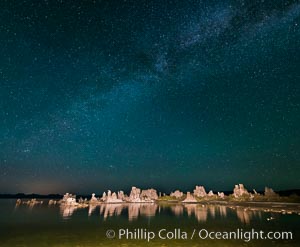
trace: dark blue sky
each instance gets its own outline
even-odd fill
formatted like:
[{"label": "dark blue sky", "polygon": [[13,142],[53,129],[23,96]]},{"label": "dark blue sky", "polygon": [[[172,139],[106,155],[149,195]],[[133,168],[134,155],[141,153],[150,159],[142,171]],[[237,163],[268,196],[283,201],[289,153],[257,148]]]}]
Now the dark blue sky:
[{"label": "dark blue sky", "polygon": [[154,187],[167,192],[177,189],[190,190],[196,183],[214,190],[231,190],[235,183],[244,183],[248,189],[261,189],[266,185],[279,189],[300,188],[300,1],[251,0],[227,1],[165,0],[114,1],[102,0],[72,1],[58,0],[48,1],[2,0],[0,7],[0,192],[26,192],[49,193],[70,191],[83,193],[98,192],[108,189],[128,189],[132,185],[143,187]]}]

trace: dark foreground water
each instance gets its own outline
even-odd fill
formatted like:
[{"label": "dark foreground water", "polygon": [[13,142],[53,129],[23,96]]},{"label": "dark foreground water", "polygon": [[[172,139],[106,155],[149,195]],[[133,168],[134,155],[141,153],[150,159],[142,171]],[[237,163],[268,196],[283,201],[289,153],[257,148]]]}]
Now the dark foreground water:
[{"label": "dark foreground water", "polygon": [[[0,246],[6,247],[23,246],[33,247],[54,246],[58,247],[71,246],[79,247],[96,246],[212,246],[289,246],[300,246],[300,216],[296,214],[287,214],[273,213],[257,210],[251,210],[241,207],[233,208],[222,206],[191,204],[186,205],[174,204],[159,205],[155,204],[124,204],[105,205],[80,209],[72,208],[62,208],[57,205],[48,206],[46,202],[42,205],[37,205],[33,207],[22,205],[15,207],[15,200],[0,200]],[[249,235],[248,231],[264,231],[264,238],[268,232],[281,232],[272,235],[278,238],[282,232],[292,232],[292,240],[257,240],[253,239],[247,242]],[[202,238],[209,232],[221,232],[223,238],[227,231],[231,236],[235,235],[245,239],[217,239],[211,240],[199,238],[199,230]],[[147,242],[147,237],[154,238]],[[253,233],[254,238],[258,236]],[[216,238],[216,234],[211,235]]]}]

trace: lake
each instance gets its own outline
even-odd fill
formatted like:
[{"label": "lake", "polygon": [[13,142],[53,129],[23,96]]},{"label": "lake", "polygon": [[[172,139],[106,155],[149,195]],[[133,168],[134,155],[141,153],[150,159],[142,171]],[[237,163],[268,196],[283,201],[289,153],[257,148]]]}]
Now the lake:
[{"label": "lake", "polygon": [[[63,207],[56,205],[49,205],[47,200],[41,205],[30,206],[24,205],[15,206],[16,200],[6,199],[0,199],[0,246],[15,247],[13,246],[32,247],[54,246],[59,247],[75,246],[80,247],[109,246],[216,246],[224,247],[229,246],[300,246],[300,216],[296,214],[271,213],[261,209],[251,210],[245,207],[231,207],[220,205],[183,204],[173,203],[157,204],[153,203],[135,204],[103,204],[99,206],[91,206],[87,208]],[[264,234],[263,237],[270,233],[273,239],[249,239],[250,233],[256,238],[261,230]],[[289,237],[283,232],[292,233],[292,239],[274,239]],[[241,239],[228,239],[230,234],[232,238],[239,235]],[[208,239],[210,235],[215,239]]]}]

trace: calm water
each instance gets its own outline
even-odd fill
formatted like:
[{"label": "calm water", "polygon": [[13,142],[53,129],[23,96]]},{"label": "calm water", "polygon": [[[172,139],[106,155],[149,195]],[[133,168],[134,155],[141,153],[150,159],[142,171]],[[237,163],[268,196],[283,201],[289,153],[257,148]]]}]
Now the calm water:
[{"label": "calm water", "polygon": [[[17,246],[39,247],[48,246],[75,246],[79,247],[88,246],[206,246],[288,246],[300,246],[300,216],[296,214],[285,215],[260,211],[245,211],[243,207],[233,208],[222,206],[191,204],[186,205],[174,204],[161,205],[153,204],[105,205],[80,209],[72,208],[61,208],[57,205],[37,205],[31,208],[25,204],[15,208],[15,200],[0,200],[0,246],[12,247]],[[275,231],[291,231],[293,235],[293,240],[252,240],[248,242],[241,240],[203,240],[198,237],[198,231],[202,229],[209,231],[236,231],[240,228],[244,231],[253,229],[257,231],[263,230],[264,232]],[[127,229],[132,232],[136,229],[143,229],[144,233],[153,231],[156,235],[154,239],[149,242],[145,240],[134,240],[118,239],[118,229]],[[174,229],[180,229],[181,233],[186,231],[189,240],[181,239],[164,240],[159,238],[158,233],[162,228],[174,233]],[[116,231],[116,237],[110,240],[106,235],[109,229]],[[194,229],[196,234],[190,241]],[[167,237],[164,232],[162,237]]]}]

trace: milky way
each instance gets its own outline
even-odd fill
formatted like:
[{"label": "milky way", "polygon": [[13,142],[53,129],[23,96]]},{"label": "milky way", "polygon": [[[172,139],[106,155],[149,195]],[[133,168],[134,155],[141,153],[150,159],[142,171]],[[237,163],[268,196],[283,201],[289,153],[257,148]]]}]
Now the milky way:
[{"label": "milky way", "polygon": [[143,187],[151,186],[166,191],[177,189],[190,189],[197,183],[215,190],[230,190],[235,183],[245,183],[247,187],[261,189],[266,185],[279,189],[299,188],[300,160],[300,1],[195,1],[129,1],[43,1],[7,0],[0,2],[0,192],[32,192],[43,193],[71,191],[84,193],[99,192],[108,189],[127,189],[132,185]]}]

